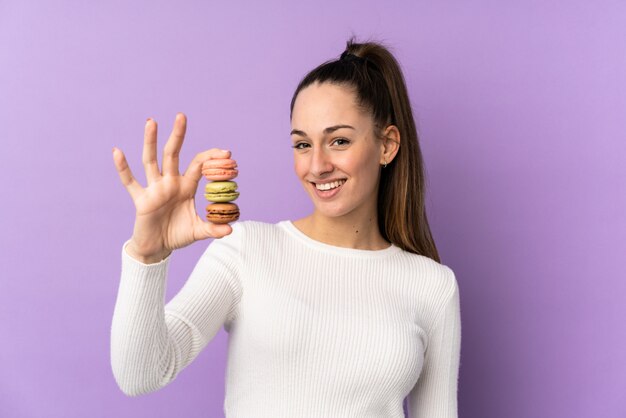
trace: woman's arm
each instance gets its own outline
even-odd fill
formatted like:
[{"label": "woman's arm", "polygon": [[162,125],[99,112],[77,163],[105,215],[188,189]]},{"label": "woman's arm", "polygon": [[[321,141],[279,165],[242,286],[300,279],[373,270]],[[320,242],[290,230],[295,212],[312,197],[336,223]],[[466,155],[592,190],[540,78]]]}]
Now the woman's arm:
[{"label": "woman's arm", "polygon": [[[114,376],[122,391],[132,396],[156,390],[173,380],[183,367],[189,364],[214,335],[235,308],[238,298],[236,259],[237,237],[221,242],[219,238],[233,234],[234,228],[205,221],[196,213],[195,196],[199,181],[202,177],[202,164],[213,158],[230,158],[230,151],[214,148],[197,154],[182,175],[179,170],[179,157],[186,132],[187,118],[180,112],[175,119],[174,126],[164,148],[161,169],[157,157],[157,122],[150,118],[145,124],[142,160],[148,185],[142,187],[135,178],[122,151],[113,148],[113,160],[121,182],[132,198],[136,211],[132,238],[124,245],[122,256],[122,271],[111,331],[111,362]],[[169,257],[172,251],[210,237],[217,238],[202,257],[188,281],[171,303],[164,307],[164,301]]]},{"label": "woman's arm", "polygon": [[415,386],[409,394],[408,410],[410,418],[458,418],[457,402],[458,375],[460,360],[461,326],[459,289],[453,272],[450,270],[451,277],[454,284],[446,303],[439,314],[429,335],[422,372]]},{"label": "woman's arm", "polygon": [[241,229],[239,224],[234,224],[232,234],[212,242],[198,262],[189,278],[182,288],[165,307],[164,302],[168,268],[170,257],[155,264],[144,264],[130,256],[124,247],[122,254],[122,271],[118,295],[114,311],[111,332],[111,362],[113,374],[120,389],[129,396],[135,396],[155,391],[173,381],[180,371],[192,362],[219,330],[223,324],[234,316],[241,293],[238,270]]}]

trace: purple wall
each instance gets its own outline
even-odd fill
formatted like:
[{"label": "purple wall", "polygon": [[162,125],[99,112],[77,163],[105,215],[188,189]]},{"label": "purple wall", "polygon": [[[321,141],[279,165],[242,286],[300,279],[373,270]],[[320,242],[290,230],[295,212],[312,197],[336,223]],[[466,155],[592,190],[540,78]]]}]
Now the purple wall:
[{"label": "purple wall", "polygon": [[[110,156],[113,145],[125,151],[138,179],[144,181],[141,159],[143,125],[148,116],[159,121],[161,147],[177,111],[185,111],[190,121],[181,159],[185,166],[198,151],[214,147],[229,148],[239,163],[242,218],[273,222],[303,216],[312,208],[293,174],[289,135],[288,104],[298,80],[315,65],[339,55],[349,34],[385,40],[392,45],[405,70],[429,174],[429,217],[443,261],[455,270],[461,289],[463,332],[459,402],[461,418],[626,417],[625,305],[626,283],[626,166],[626,5],[622,2],[551,2],[441,1],[396,3],[375,1],[317,2],[308,6],[285,1],[255,2],[243,7],[233,2],[108,2],[101,4],[74,1],[0,2],[0,165],[3,171],[0,248],[4,272],[0,284],[0,417],[222,417],[227,334],[223,330],[171,386],[141,398],[127,398],[116,386],[109,363],[109,332],[119,278],[121,244],[131,235],[134,213],[131,199],[120,184]],[[207,243],[202,242],[175,253],[168,281],[168,300],[181,287]],[[198,210],[204,206],[199,192]]]}]

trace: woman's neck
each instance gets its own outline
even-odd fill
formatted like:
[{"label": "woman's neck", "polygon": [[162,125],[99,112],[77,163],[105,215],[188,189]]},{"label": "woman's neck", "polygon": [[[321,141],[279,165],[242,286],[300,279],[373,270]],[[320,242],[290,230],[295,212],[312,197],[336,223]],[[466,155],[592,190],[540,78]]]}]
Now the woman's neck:
[{"label": "woman's neck", "polygon": [[379,229],[377,215],[376,213],[365,216],[347,216],[331,218],[319,214],[316,212],[304,218],[294,221],[293,224],[302,232],[306,235],[315,240],[331,245],[348,248],[368,250],[381,250],[389,247],[390,245],[382,236]]}]

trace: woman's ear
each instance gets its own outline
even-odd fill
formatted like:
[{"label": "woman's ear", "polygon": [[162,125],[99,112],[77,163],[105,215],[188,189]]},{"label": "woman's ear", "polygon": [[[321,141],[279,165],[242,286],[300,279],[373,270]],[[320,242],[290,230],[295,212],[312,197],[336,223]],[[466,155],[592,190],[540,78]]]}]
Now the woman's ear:
[{"label": "woman's ear", "polygon": [[384,130],[383,134],[381,148],[381,159],[380,164],[385,166],[393,161],[396,155],[399,150],[400,144],[400,133],[398,129],[395,125],[390,125]]}]

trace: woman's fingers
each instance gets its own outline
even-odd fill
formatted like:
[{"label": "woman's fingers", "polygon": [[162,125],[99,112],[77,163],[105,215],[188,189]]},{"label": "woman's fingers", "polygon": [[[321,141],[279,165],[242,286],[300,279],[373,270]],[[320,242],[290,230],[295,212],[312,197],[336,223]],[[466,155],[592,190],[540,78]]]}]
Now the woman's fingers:
[{"label": "woman's fingers", "polygon": [[174,176],[179,175],[179,156],[186,130],[186,116],[179,112],[176,116],[173,129],[167,142],[164,149],[163,162],[163,175],[170,175]]},{"label": "woman's fingers", "polygon": [[145,125],[144,134],[144,142],[142,160],[146,174],[147,184],[150,185],[160,177],[160,174],[158,166],[157,151],[157,122],[149,118]]},{"label": "woman's fingers", "polygon": [[114,163],[118,172],[121,181],[131,196],[134,202],[139,195],[143,189],[139,183],[135,179],[131,171],[129,166],[123,153],[120,149],[114,147],[113,151],[113,155]]},{"label": "woman's fingers", "polygon": [[184,175],[194,180],[197,184],[202,176],[202,167],[204,162],[210,159],[215,158],[230,158],[230,151],[214,148],[203,152],[196,155],[186,170]]}]

